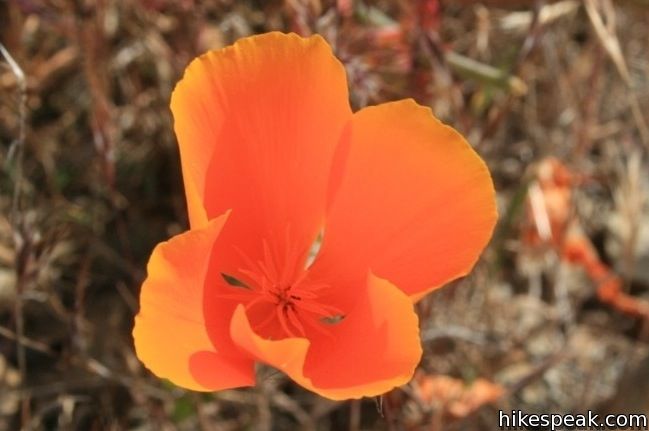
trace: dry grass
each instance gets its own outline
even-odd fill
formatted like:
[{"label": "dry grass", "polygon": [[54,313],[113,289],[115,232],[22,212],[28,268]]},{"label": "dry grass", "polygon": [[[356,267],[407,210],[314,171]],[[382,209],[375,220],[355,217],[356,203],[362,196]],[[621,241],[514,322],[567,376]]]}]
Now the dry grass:
[{"label": "dry grass", "polygon": [[[567,211],[634,299],[649,299],[649,126],[649,6],[643,0],[600,0],[455,2],[426,0],[363,1],[341,0],[231,1],[17,0],[0,2],[0,142],[0,430],[247,430],[495,430],[498,410],[649,412],[649,324],[598,301],[595,284],[548,243],[532,245],[524,240],[525,230],[539,225],[525,203],[538,177],[539,162],[552,155],[562,160],[573,174],[583,179],[573,190]],[[270,30],[323,33],[347,67],[354,108],[411,96],[463,132],[486,159],[496,182],[501,217],[494,239],[471,276],[437,292],[419,305],[425,351],[419,375],[449,375],[470,383],[479,377],[502,385],[505,395],[460,417],[450,414],[443,403],[422,399],[416,381],[377,400],[336,404],[306,393],[272,370],[263,371],[257,388],[208,394],[187,393],[150,375],[135,357],[130,333],[146,261],[154,245],[187,227],[177,149],[168,108],[171,89],[192,57],[208,49],[221,47],[243,36]]]}]

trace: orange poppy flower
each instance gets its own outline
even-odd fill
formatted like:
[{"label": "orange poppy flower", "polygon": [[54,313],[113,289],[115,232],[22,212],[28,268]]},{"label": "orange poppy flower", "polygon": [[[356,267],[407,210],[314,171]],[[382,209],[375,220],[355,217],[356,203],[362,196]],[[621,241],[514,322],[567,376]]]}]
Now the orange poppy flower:
[{"label": "orange poppy flower", "polygon": [[[283,371],[297,383],[332,400],[378,395],[410,380],[421,355],[418,320],[412,304],[426,293],[469,272],[490,237],[496,218],[493,184],[485,164],[456,131],[440,123],[429,110],[408,99],[351,112],[344,69],[320,35],[307,38],[277,32],[246,38],[225,49],[208,53],[191,62],[170,101],[179,143],[191,229],[157,246],[150,259],[134,330],[136,354],[151,371],[185,388],[207,391],[254,385],[254,362],[264,363]],[[323,239],[315,260],[311,261],[312,246],[321,235]]]}]

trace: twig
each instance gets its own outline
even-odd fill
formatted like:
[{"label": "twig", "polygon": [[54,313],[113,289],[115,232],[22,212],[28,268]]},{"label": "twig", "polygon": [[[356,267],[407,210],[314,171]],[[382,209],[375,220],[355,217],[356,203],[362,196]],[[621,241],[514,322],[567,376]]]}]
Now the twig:
[{"label": "twig", "polygon": [[273,418],[270,404],[269,389],[269,381],[264,381],[259,387],[256,393],[256,403],[258,414],[257,429],[261,431],[271,431]]},{"label": "twig", "polygon": [[160,400],[169,400],[171,397],[167,391],[151,385],[136,378],[119,373],[109,368],[105,365],[92,357],[82,358],[75,357],[71,359],[73,364],[103,379],[121,384],[123,386],[129,388],[137,385],[149,396],[153,397]]},{"label": "twig", "polygon": [[87,353],[87,341],[84,332],[84,305],[86,293],[86,288],[89,281],[90,269],[93,257],[92,253],[87,253],[82,261],[77,280],[75,291],[75,298],[74,307],[71,320],[71,338],[72,342],[79,354],[84,358]]},{"label": "twig", "polygon": [[[24,337],[24,321],[22,301],[25,286],[26,264],[26,252],[30,241],[25,241],[24,231],[21,209],[21,194],[23,171],[24,143],[26,131],[27,85],[24,72],[5,47],[0,42],[0,53],[8,64],[16,79],[19,97],[18,113],[19,113],[18,137],[10,146],[7,160],[9,164],[14,159],[13,188],[11,215],[12,235],[17,256],[15,268],[16,274],[16,296],[14,302],[14,317],[17,336],[16,340],[17,356],[21,382],[25,381],[27,369],[25,347],[22,341]],[[29,398],[21,395],[21,419],[23,427],[29,423]]]},{"label": "twig", "polygon": [[392,393],[387,393],[377,398],[377,406],[381,415],[384,419],[388,429],[388,431],[398,431],[397,420],[394,407],[391,402],[390,395]]},{"label": "twig", "polygon": [[1,42],[0,44],[0,52],[10,68],[16,79],[19,98],[19,122],[18,137],[10,146],[7,159],[8,164],[15,156],[15,163],[14,186],[12,204],[12,224],[16,224],[20,203],[20,189],[22,177],[22,162],[24,150],[24,145],[26,125],[27,84],[24,72]]},{"label": "twig", "polygon": [[304,431],[314,431],[317,429],[316,424],[312,417],[301,407],[297,401],[275,387],[271,387],[268,391],[269,396],[272,404],[281,409],[289,413],[300,423],[301,427],[300,429]]},{"label": "twig", "polygon": [[[544,0],[536,0],[528,32],[518,53],[517,59],[510,68],[508,76],[518,76],[521,68],[527,59],[540,38],[543,26],[540,20],[540,12],[543,6]],[[498,129],[506,115],[512,109],[512,105],[516,95],[509,91],[504,102],[499,106],[493,106],[489,112],[486,124],[476,146],[480,147],[485,140],[493,136]]]},{"label": "twig", "polygon": [[541,377],[550,369],[561,362],[568,358],[569,354],[565,351],[561,350],[548,357],[538,365],[531,372],[509,387],[507,389],[507,397],[510,397],[516,394]]},{"label": "twig", "polygon": [[[571,14],[577,10],[579,6],[579,2],[574,0],[566,0],[551,4],[545,5],[540,9],[539,18],[540,24],[547,25],[567,15]],[[506,31],[523,32],[528,29],[533,20],[533,13],[529,11],[519,11],[509,13],[500,20],[499,24],[502,29]]]},{"label": "twig", "polygon": [[19,344],[31,349],[50,356],[55,356],[55,354],[50,348],[50,347],[43,343],[24,336],[19,336],[13,331],[3,326],[0,326],[0,336],[4,337],[11,340],[15,341]]},{"label": "twig", "polygon": [[[649,127],[643,115],[637,96],[633,90],[630,72],[624,59],[623,53],[616,33],[615,16],[614,6],[610,0],[603,0],[599,1],[600,8],[597,7],[596,0],[586,0],[584,4],[587,14],[598,38],[609,56],[613,62],[617,70],[627,87],[630,109],[640,135],[641,140],[646,147],[649,148]],[[602,9],[606,15],[606,23],[599,10]]]},{"label": "twig", "polygon": [[359,431],[361,422],[361,400],[352,400],[350,403],[350,424],[349,431]]}]

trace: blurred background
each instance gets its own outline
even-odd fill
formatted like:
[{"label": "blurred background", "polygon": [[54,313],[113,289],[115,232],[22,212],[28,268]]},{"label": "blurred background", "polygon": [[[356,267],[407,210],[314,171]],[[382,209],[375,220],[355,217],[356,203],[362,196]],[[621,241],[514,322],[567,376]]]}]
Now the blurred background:
[{"label": "blurred background", "polygon": [[[649,413],[649,126],[649,2],[640,0],[528,1],[347,0],[199,1],[189,0],[0,0],[0,431],[27,430],[498,430],[498,411],[577,413],[590,409],[602,413]],[[460,130],[487,161],[496,184],[500,218],[493,240],[471,275],[432,294],[418,305],[425,354],[413,382],[376,399],[335,403],[307,393],[278,373],[264,373],[255,388],[204,394],[188,392],[152,376],[134,356],[131,331],[146,262],[154,245],[188,227],[177,149],[169,109],[170,93],[189,61],[199,53],[226,45],[241,37],[271,30],[324,35],[347,68],[353,108],[409,97],[431,107],[438,117]]]}]

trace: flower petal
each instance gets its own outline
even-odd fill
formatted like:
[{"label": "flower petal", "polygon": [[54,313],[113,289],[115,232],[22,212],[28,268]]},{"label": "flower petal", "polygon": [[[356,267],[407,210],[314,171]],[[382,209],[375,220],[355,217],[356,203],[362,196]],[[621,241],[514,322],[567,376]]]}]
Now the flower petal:
[{"label": "flower petal", "polygon": [[310,382],[303,374],[302,369],[310,342],[305,338],[287,338],[280,340],[274,340],[264,339],[254,332],[243,305],[239,305],[233,315],[230,328],[232,339],[238,346],[247,352],[256,360],[272,366],[282,371],[288,375],[297,383],[307,388],[311,388]]},{"label": "flower petal", "polygon": [[422,354],[419,335],[418,318],[410,298],[388,281],[369,274],[364,291],[348,286],[350,290],[355,290],[360,297],[356,304],[341,322],[327,327],[331,336],[313,337],[303,372],[311,379],[313,386],[318,388],[318,392],[329,393],[331,398],[343,399],[379,395],[406,383],[411,379]]},{"label": "flower petal", "polygon": [[323,326],[323,333],[308,340],[304,338],[290,338],[274,341],[261,338],[251,327],[243,305],[235,311],[231,325],[232,340],[260,361],[280,369],[300,385],[327,398],[338,400],[379,395],[395,387],[406,383],[411,379],[422,352],[419,339],[418,318],[408,297],[388,282],[370,275],[364,289],[357,290],[359,296],[357,304],[341,322],[328,326]]},{"label": "flower petal", "polygon": [[459,133],[438,121],[429,110],[409,99],[367,108],[356,113],[345,133],[334,165],[329,196],[329,207],[323,245],[312,269],[317,274],[336,272],[347,275],[350,280],[358,280],[369,267],[375,274],[390,281],[416,300],[427,292],[469,272],[491,236],[497,216],[493,184],[486,165]]},{"label": "flower petal", "polygon": [[[205,54],[192,62],[174,92],[171,103],[180,149],[191,224],[196,227],[209,219],[230,209],[232,214],[229,222],[239,226],[243,239],[263,238],[272,241],[269,233],[289,225],[292,241],[303,243],[306,248],[320,229],[325,210],[326,192],[332,157],[342,129],[351,116],[344,67],[333,55],[329,46],[320,36],[302,38],[296,35],[274,32],[239,40],[232,46]],[[247,245],[238,243],[240,248],[248,253]],[[254,261],[258,256],[249,255]],[[276,235],[283,237],[285,232]]]},{"label": "flower petal", "polygon": [[194,390],[215,390],[250,385],[254,384],[253,363],[238,352],[218,351],[209,339],[203,311],[203,295],[212,247],[217,239],[227,218],[226,214],[213,220],[201,229],[188,231],[158,245],[153,252],[147,268],[148,275],[142,287],[140,297],[140,310],[136,318],[133,333],[137,355],[150,370],[160,377],[167,378],[177,385]]}]

